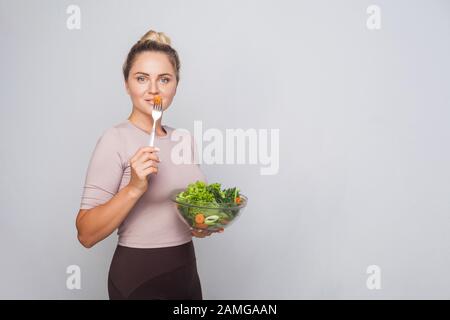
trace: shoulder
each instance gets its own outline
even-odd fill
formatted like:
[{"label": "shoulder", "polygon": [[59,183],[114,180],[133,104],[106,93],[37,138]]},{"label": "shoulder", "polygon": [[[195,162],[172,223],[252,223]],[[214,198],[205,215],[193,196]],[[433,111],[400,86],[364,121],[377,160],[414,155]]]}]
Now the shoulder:
[{"label": "shoulder", "polygon": [[120,133],[118,128],[116,126],[112,126],[103,130],[99,138],[99,140],[113,143],[113,142],[117,142],[117,140],[119,140]]},{"label": "shoulder", "polygon": [[114,134],[118,136],[122,136],[126,134],[131,131],[130,125],[128,121],[123,121],[114,125],[106,130],[111,132],[111,134]]},{"label": "shoulder", "polygon": [[124,133],[123,131],[125,128],[122,123],[114,125],[103,130],[97,142],[97,147],[99,148],[117,152],[118,153],[123,153],[123,141],[124,141],[123,137]]},{"label": "shoulder", "polygon": [[116,124],[115,124],[108,128],[104,129],[101,135],[100,139],[103,139],[110,142],[115,142],[120,143],[122,142],[124,138],[123,137],[130,133],[130,127],[127,122],[128,121],[123,121]]},{"label": "shoulder", "polygon": [[124,143],[124,136],[123,127],[121,123],[109,127],[103,130],[99,138],[98,138],[94,153],[96,154],[96,156],[106,160],[107,158],[108,162],[116,159],[123,166],[127,160],[125,152]]}]

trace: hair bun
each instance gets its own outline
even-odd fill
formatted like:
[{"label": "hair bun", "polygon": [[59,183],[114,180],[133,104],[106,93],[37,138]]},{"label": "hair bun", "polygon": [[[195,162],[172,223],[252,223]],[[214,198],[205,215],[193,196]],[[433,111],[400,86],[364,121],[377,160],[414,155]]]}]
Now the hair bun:
[{"label": "hair bun", "polygon": [[153,30],[151,30],[146,33],[140,38],[139,42],[152,41],[154,41],[162,44],[171,45],[171,41],[169,37],[167,36],[162,32],[157,32]]}]

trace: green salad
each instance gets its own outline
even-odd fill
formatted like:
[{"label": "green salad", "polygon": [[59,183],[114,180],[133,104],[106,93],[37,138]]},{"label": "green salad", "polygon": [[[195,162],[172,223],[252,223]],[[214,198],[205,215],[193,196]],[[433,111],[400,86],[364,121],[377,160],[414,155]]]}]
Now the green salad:
[{"label": "green salad", "polygon": [[238,187],[222,189],[220,183],[207,184],[201,181],[197,181],[188,185],[184,191],[179,193],[176,197],[177,202],[195,206],[206,207],[208,208],[201,208],[188,206],[178,205],[179,210],[192,227],[204,229],[220,229],[227,225],[239,212],[241,204],[243,200],[240,195]]}]

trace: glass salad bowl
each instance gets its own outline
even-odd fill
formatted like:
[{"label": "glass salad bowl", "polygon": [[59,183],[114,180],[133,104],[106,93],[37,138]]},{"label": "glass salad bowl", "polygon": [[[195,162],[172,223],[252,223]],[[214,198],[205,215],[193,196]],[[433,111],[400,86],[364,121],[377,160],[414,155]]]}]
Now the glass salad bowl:
[{"label": "glass salad bowl", "polygon": [[186,189],[176,189],[171,193],[170,200],[174,203],[181,218],[193,229],[198,229],[216,232],[224,229],[230,226],[240,215],[247,204],[248,199],[244,194],[239,194],[238,201],[231,203],[217,203],[213,202],[206,204],[199,205],[195,203],[188,203],[181,200],[178,195]]}]

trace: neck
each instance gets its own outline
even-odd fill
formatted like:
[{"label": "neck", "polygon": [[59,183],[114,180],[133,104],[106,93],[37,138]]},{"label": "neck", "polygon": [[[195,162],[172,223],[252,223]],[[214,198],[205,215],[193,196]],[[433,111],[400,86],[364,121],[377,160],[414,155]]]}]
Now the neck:
[{"label": "neck", "polygon": [[150,134],[152,131],[154,124],[155,126],[155,132],[157,136],[164,136],[168,133],[162,128],[161,121],[162,123],[162,116],[155,124],[153,118],[146,115],[142,115],[137,113],[133,111],[129,117],[128,116],[128,120],[132,122],[132,123],[140,128]]}]

